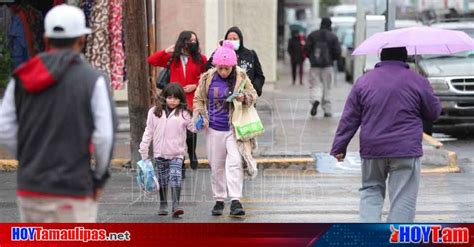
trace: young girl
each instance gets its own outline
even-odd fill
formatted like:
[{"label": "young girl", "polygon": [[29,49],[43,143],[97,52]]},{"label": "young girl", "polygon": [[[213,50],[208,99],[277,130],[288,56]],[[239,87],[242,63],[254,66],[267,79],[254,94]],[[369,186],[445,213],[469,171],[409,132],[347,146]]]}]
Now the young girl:
[{"label": "young girl", "polygon": [[208,158],[211,169],[211,174],[212,190],[216,203],[212,211],[212,215],[218,216],[223,214],[224,206],[224,201],[228,196],[232,199],[230,216],[241,216],[246,214],[240,202],[242,195],[244,172],[243,163],[248,163],[252,153],[242,146],[249,144],[236,140],[235,134],[232,123],[233,104],[226,101],[227,97],[244,85],[244,89],[239,96],[234,99],[243,103],[244,107],[254,104],[257,97],[257,93],[249,80],[245,71],[237,66],[237,58],[231,41],[224,41],[222,46],[215,51],[213,58],[213,63],[215,66],[202,75],[194,98],[194,115],[195,120],[201,114],[204,124],[207,129],[206,133],[207,141]]},{"label": "young girl", "polygon": [[146,128],[141,142],[139,151],[143,160],[149,159],[148,155],[150,143],[153,142],[153,154],[155,159],[158,172],[158,178],[160,186],[160,204],[159,215],[168,215],[167,202],[167,192],[168,184],[171,188],[171,193],[173,202],[172,207],[172,216],[177,217],[185,213],[179,205],[181,191],[182,169],[183,160],[185,152],[187,130],[196,132],[192,119],[191,114],[187,107],[185,92],[179,84],[169,83],[163,90],[157,101],[155,106],[150,109],[148,113]]}]

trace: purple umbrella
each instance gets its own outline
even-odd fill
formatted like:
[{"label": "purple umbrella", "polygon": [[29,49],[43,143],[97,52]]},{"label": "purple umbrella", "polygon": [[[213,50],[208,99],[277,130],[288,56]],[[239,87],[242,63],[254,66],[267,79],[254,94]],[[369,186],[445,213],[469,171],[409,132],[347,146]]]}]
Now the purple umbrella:
[{"label": "purple umbrella", "polygon": [[406,47],[409,55],[434,54],[453,54],[459,52],[470,50],[474,50],[474,40],[465,33],[465,32],[428,27],[422,26],[424,27],[413,27],[400,29],[384,32],[374,34],[363,42],[355,49],[352,55],[378,55],[383,48],[400,47]]}]

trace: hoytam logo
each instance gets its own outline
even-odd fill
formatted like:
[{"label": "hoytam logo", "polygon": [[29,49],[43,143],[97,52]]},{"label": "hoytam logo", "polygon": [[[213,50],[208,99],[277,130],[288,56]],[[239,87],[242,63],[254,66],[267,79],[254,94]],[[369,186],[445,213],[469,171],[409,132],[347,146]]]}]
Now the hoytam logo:
[{"label": "hoytam logo", "polygon": [[391,231],[390,243],[421,243],[444,244],[448,244],[469,243],[469,229],[466,227],[453,228],[451,227],[443,227],[440,225],[398,225],[398,228],[392,224],[390,227]]}]

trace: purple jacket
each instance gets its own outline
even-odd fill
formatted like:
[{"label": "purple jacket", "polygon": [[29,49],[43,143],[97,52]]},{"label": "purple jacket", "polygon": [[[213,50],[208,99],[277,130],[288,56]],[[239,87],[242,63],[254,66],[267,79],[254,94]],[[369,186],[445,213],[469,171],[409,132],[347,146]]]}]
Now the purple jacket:
[{"label": "purple jacket", "polygon": [[341,153],[346,154],[347,146],[359,127],[361,125],[360,138],[360,153],[362,158],[366,159],[419,157],[423,155],[422,146],[422,135],[423,131],[422,120],[433,122],[438,118],[441,112],[440,100],[435,96],[427,79],[410,70],[405,63],[397,61],[384,61],[377,64],[373,70],[360,77],[350,92],[334,140],[331,155],[335,155]]}]

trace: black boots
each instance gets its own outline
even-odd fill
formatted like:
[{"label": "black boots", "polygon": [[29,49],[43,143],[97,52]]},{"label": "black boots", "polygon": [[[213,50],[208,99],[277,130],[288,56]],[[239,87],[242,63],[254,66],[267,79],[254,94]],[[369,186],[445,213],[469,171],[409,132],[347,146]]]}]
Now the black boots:
[{"label": "black boots", "polygon": [[212,215],[215,216],[221,216],[223,214],[224,206],[224,202],[222,201],[216,201],[216,203],[212,211]]},{"label": "black boots", "polygon": [[160,206],[159,210],[158,215],[165,216],[169,213],[168,212],[167,206],[168,208],[167,199],[167,187],[161,187],[159,192],[160,196]]},{"label": "black boots", "polygon": [[231,208],[230,215],[233,216],[244,216],[245,214],[245,212],[239,200],[233,200],[231,204]]},{"label": "black boots", "polygon": [[316,116],[317,114],[317,110],[319,105],[319,101],[315,101],[313,104],[310,112],[311,116]]},{"label": "black boots", "polygon": [[[184,214],[184,210],[179,206],[180,201],[181,189],[180,187],[171,187],[172,205],[172,216],[174,217],[178,217],[183,214]],[[159,210],[158,215],[164,216],[168,215],[167,191],[167,187],[162,187],[159,192],[160,196],[160,206]]]},{"label": "black boots", "polygon": [[[190,161],[190,165],[191,169],[196,170],[198,167],[198,161],[196,153],[197,139],[197,134],[189,131],[187,131],[187,136],[186,141],[188,150],[188,154]],[[184,175],[183,178],[184,180]]]},{"label": "black boots", "polygon": [[181,189],[180,187],[171,187],[172,201],[173,199],[172,210],[172,216],[175,217],[179,217],[179,216],[184,214],[184,210],[179,206],[180,201]]},{"label": "black boots", "polygon": [[198,168],[199,164],[197,160],[196,158],[196,160],[192,160],[190,161],[190,165],[191,169],[196,170]]}]

